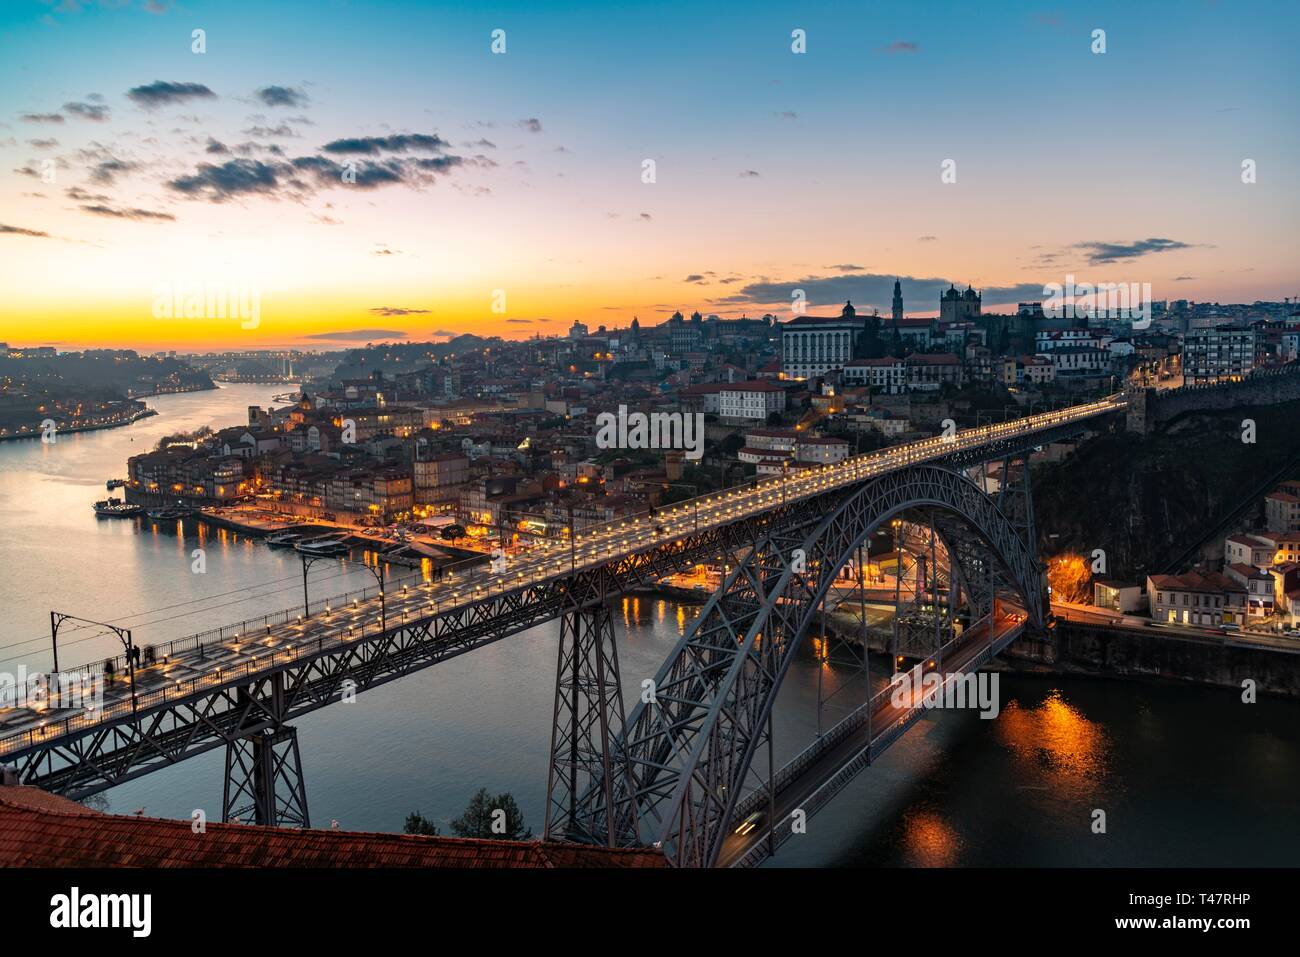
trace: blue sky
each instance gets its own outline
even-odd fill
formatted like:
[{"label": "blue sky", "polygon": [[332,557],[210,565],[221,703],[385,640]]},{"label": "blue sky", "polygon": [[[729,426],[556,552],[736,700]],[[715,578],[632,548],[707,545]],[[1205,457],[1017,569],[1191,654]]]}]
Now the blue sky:
[{"label": "blue sky", "polygon": [[[28,287],[7,307],[28,316],[35,306],[81,325],[95,296],[111,299],[115,315],[134,316],[150,281],[183,267],[163,254],[213,255],[270,287],[284,321],[274,335],[298,334],[308,310],[340,329],[377,308],[404,308],[446,331],[500,325],[484,307],[492,288],[516,289],[522,325],[657,317],[679,307],[732,313],[773,307],[759,295],[796,282],[825,293],[817,307],[844,292],[877,305],[883,276],[964,282],[1015,292],[1090,267],[1098,280],[1153,281],[1158,296],[1247,301],[1300,293],[1294,262],[1299,69],[1292,49],[1300,8],[1293,2],[1023,4],[925,3],[564,3],[217,3],[134,3],[9,2],[0,7],[0,147],[4,278]],[[175,186],[214,160],[201,146],[208,136],[274,166],[270,145],[293,159],[343,138],[436,134],[463,163],[447,175],[375,191],[185,193]],[[127,93],[155,82],[202,84],[213,96],[144,108]],[[132,166],[90,202],[69,199],[107,154]],[[1108,265],[1089,261],[1086,244],[1105,242],[1152,250]],[[301,108],[265,107],[254,92],[274,84],[300,93]],[[64,105],[91,102],[105,106],[107,121],[90,122]],[[402,251],[381,273],[368,258],[383,246]],[[43,159],[58,165],[56,184],[33,182]],[[132,276],[119,256],[134,245],[144,268]],[[939,163],[955,159],[957,183],[940,185]],[[507,54],[492,55],[490,32],[505,29]],[[1259,181],[1244,187],[1239,165],[1254,159]],[[790,32],[806,30],[807,54],[792,54]],[[206,30],[207,53],[191,53],[192,29]],[[658,163],[653,187],[638,175],[645,158]],[[1090,51],[1095,28],[1106,30],[1106,53]]]}]

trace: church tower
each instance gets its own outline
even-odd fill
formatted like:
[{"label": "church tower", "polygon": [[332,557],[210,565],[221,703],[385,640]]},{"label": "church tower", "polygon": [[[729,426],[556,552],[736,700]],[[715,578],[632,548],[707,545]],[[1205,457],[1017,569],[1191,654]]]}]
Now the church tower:
[{"label": "church tower", "polygon": [[900,324],[903,318],[903,301],[900,281],[896,278],[893,291],[892,310],[892,315],[893,323],[896,327]]}]

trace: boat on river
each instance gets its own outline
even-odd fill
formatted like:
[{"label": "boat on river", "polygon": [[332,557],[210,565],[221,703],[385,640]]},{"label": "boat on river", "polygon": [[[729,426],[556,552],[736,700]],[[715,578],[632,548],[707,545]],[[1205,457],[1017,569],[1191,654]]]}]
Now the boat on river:
[{"label": "boat on river", "polygon": [[134,517],[142,514],[146,511],[141,505],[126,503],[114,497],[110,498],[95,502],[93,508],[97,516],[101,517],[122,518]]}]

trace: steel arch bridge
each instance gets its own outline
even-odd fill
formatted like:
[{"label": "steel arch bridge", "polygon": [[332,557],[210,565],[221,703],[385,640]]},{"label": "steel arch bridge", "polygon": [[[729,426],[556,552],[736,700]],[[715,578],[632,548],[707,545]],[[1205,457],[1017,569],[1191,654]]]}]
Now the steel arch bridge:
[{"label": "steel arch bridge", "polygon": [[[307,803],[293,720],[310,712],[550,620],[560,619],[545,827],[546,837],[613,844],[661,843],[672,862],[684,865],[716,865],[728,819],[755,804],[738,793],[760,745],[768,743],[769,791],[790,769],[771,775],[771,701],[834,575],[872,529],[896,515],[919,512],[931,531],[931,569],[937,541],[948,557],[949,622],[959,600],[968,610],[966,635],[975,636],[987,620],[988,647],[939,641],[940,584],[933,582],[934,653],[958,670],[975,669],[1009,640],[1008,632],[994,640],[999,595],[1023,607],[1031,625],[1042,626],[1045,607],[1033,525],[1027,458],[1036,447],[1095,428],[1127,407],[1121,396],[903,445],[691,500],[586,531],[557,547],[527,554],[504,574],[480,568],[407,587],[384,594],[333,597],[254,622],[244,622],[166,644],[160,662],[141,669],[142,684],[116,682],[101,707],[84,712],[44,693],[14,706],[0,739],[0,760],[11,761],[19,780],[78,798],[218,748],[227,749],[223,818],[308,826]],[[639,704],[626,723],[609,598],[709,560],[721,560],[732,572],[655,677],[653,702]],[[1000,492],[990,497],[962,473],[992,460],[1003,463]],[[837,778],[847,774],[889,743],[876,738],[835,768]],[[823,741],[857,744],[844,721]],[[871,731],[871,711],[853,718]]]},{"label": "steel arch bridge", "polygon": [[736,567],[662,665],[654,679],[652,698],[639,702],[604,766],[619,769],[591,788],[581,803],[591,816],[584,830],[596,841],[625,844],[654,843],[678,866],[714,866],[757,748],[770,741],[770,716],[781,683],[836,575],[877,528],[899,514],[918,510],[928,512],[953,564],[953,587],[962,590],[979,618],[989,614],[995,594],[1009,591],[1021,602],[1033,626],[1044,624],[1044,578],[1023,525],[963,474],[941,466],[927,465],[891,473],[843,494],[798,520],[770,527]]}]

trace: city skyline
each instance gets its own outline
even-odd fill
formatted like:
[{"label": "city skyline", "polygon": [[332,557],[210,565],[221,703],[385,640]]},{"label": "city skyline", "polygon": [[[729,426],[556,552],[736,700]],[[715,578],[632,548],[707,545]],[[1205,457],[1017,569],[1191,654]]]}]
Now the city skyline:
[{"label": "city skyline", "polygon": [[[908,315],[933,315],[940,288],[976,286],[988,311],[1007,311],[1069,275],[1090,282],[1151,282],[1153,298],[1232,302],[1284,299],[1300,292],[1286,231],[1300,207],[1287,162],[1300,145],[1292,116],[1297,70],[1285,47],[1298,18],[1285,4],[1256,3],[1248,13],[1211,4],[1131,10],[1113,3],[1078,11],[945,9],[940,19],[899,4],[864,13],[758,4],[745,19],[662,4],[610,12],[579,3],[562,19],[525,4],[479,13],[412,5],[373,10],[235,4],[189,7],[9,4],[0,19],[0,151],[4,164],[0,323],[13,344],[164,349],[326,348],[471,333],[515,338],[563,333],[571,325],[658,324],[675,311],[790,318],[792,290],[804,289],[809,312],[833,314],[845,299],[888,316],[894,278],[901,277]],[[157,318],[153,308],[162,290],[222,286],[254,291],[260,306],[257,320]],[[1233,71],[1198,68],[1192,56],[1233,63]],[[807,53],[792,53],[792,30],[805,31]],[[1105,54],[1092,52],[1094,29],[1106,30]],[[944,161],[955,161],[956,182],[940,181]],[[193,52],[192,30],[203,29],[206,53]],[[505,53],[493,53],[493,30],[504,30]],[[1243,183],[1244,161],[1255,162],[1256,182]],[[644,161],[655,161],[655,182],[643,182]]]}]

